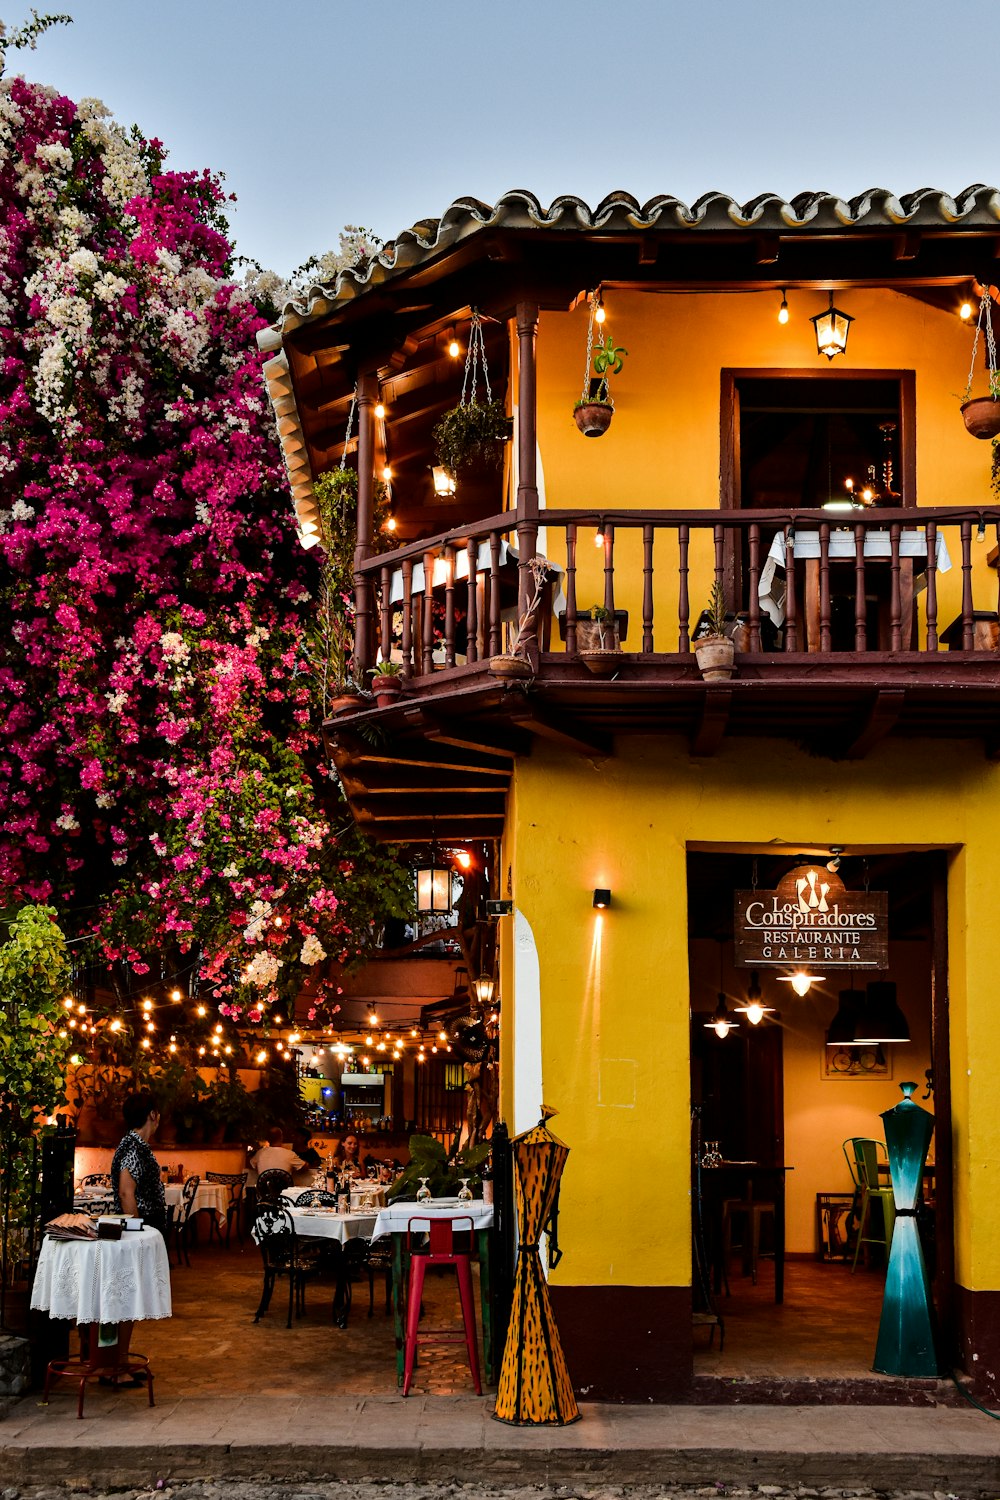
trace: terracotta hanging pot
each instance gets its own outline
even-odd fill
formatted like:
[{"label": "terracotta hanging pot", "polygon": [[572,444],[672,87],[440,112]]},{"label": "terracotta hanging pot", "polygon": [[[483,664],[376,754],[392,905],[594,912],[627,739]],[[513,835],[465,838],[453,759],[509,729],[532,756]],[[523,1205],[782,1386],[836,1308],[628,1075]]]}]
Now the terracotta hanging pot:
[{"label": "terracotta hanging pot", "polygon": [[1000,435],[1000,400],[990,396],[969,400],[960,407],[968,432],[975,437],[981,439],[991,439]]},{"label": "terracotta hanging pot", "polygon": [[577,405],[574,412],[574,419],[580,431],[587,437],[599,437],[609,429],[614,410],[610,404],[599,402],[588,402]]},{"label": "terracotta hanging pot", "polygon": [[501,654],[489,658],[489,670],[493,675],[510,680],[524,680],[530,678],[533,674],[531,665],[527,658],[521,655]]}]

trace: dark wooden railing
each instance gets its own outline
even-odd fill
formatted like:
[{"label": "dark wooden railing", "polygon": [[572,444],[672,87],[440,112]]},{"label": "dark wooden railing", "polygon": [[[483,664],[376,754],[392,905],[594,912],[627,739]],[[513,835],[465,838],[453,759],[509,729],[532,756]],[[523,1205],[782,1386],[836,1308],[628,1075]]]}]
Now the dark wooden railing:
[{"label": "dark wooden railing", "polygon": [[[977,614],[1000,614],[1000,581],[988,577],[985,552],[975,559],[974,539],[1000,545],[1000,507],[861,511],[788,511],[546,510],[526,527],[511,511],[362,562],[357,573],[369,616],[377,622],[370,660],[357,660],[361,672],[372,666],[376,651],[401,659],[404,676],[417,676],[498,655],[504,644],[504,617],[516,619],[539,529],[547,528],[546,553],[561,571],[566,654],[578,654],[578,622],[589,617],[578,601],[578,575],[603,576],[603,607],[612,613],[623,598],[635,609],[642,634],[637,658],[668,654],[688,655],[692,649],[692,572],[702,600],[718,580],[730,612],[738,616],[747,651],[815,652],[841,657],[880,650],[926,655],[941,649],[939,546],[959,572],[952,646],[973,650]],[[785,591],[774,607],[784,616],[777,637],[767,625],[759,594],[769,555]],[[602,553],[588,569],[580,569],[580,536],[594,537]],[[877,579],[880,593],[878,640],[870,639],[869,600]],[[845,599],[853,594],[853,629],[845,625]],[[839,642],[835,638],[833,600],[840,600]],[[921,598],[922,631],[914,624],[916,598]],[[663,593],[671,595],[665,617]],[[978,595],[974,600],[974,559]]]}]

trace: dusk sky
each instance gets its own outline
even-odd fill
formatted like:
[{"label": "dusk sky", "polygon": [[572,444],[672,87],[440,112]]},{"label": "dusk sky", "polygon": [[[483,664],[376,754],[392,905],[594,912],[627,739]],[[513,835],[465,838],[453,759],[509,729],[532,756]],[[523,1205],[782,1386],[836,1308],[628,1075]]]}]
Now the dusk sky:
[{"label": "dusk sky", "polygon": [[[286,275],[309,256],[335,247],[344,224],[363,225],[387,239],[419,218],[438,217],[452,200],[468,193],[490,202],[511,187],[529,188],[546,203],[559,193],[576,193],[593,205],[617,187],[641,199],[668,192],[688,202],[714,188],[744,201],[767,189],[786,196],[821,188],[848,198],[873,185],[904,193],[928,185],[955,194],[972,183],[1000,180],[988,49],[997,21],[996,0],[972,0],[945,8],[928,0],[627,0],[556,3],[552,0],[392,0],[353,6],[338,0],[165,0],[57,0],[76,20],[44,37],[36,52],[10,54],[7,69],[56,86],[72,97],[98,96],[119,119],[165,141],[174,167],[222,170],[239,202],[231,219],[239,251]],[[27,18],[7,0],[2,13],[11,27]]]}]

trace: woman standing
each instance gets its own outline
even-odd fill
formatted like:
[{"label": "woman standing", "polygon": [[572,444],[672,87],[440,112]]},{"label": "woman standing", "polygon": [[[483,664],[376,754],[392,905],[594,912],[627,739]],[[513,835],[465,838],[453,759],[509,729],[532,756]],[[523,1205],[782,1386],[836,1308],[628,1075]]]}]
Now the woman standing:
[{"label": "woman standing", "polygon": [[111,1178],[116,1212],[142,1218],[147,1226],[166,1233],[166,1207],[160,1169],[149,1143],[160,1122],[160,1115],[150,1091],[139,1091],[126,1097],[123,1108],[123,1115],[128,1132],[118,1146],[111,1163]]}]

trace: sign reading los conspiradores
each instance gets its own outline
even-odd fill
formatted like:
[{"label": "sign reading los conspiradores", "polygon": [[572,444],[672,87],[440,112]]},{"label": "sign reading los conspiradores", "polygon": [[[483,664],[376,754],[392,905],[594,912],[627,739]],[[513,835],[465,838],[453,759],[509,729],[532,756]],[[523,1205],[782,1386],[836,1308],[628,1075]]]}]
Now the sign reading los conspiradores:
[{"label": "sign reading los conspiradores", "polygon": [[792,964],[813,964],[854,968],[885,969],[888,965],[888,897],[886,892],[847,892],[840,877],[821,866],[803,865],[789,872],[774,890],[739,891],[735,893],[734,920],[735,963],[750,967],[782,967]]}]

